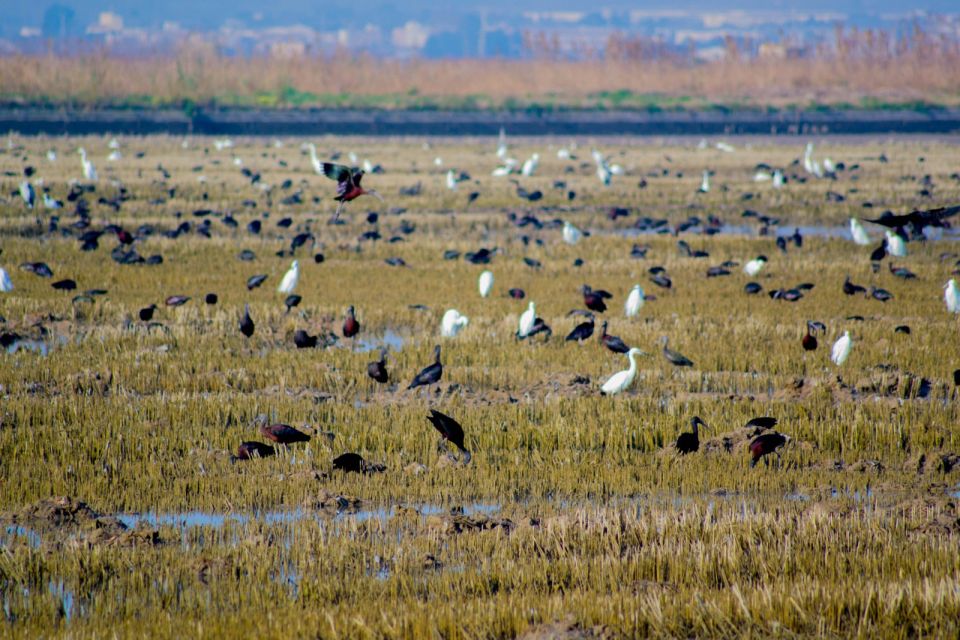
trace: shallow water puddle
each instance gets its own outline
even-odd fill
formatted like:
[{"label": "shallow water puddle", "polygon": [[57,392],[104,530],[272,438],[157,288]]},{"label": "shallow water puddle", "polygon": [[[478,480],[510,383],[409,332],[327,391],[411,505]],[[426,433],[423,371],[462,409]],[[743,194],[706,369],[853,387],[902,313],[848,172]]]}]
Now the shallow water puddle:
[{"label": "shallow water puddle", "polygon": [[401,351],[406,341],[403,337],[398,334],[391,329],[387,329],[382,336],[378,338],[364,339],[358,340],[354,350],[361,353],[370,352],[382,348],[386,348],[393,351]]}]

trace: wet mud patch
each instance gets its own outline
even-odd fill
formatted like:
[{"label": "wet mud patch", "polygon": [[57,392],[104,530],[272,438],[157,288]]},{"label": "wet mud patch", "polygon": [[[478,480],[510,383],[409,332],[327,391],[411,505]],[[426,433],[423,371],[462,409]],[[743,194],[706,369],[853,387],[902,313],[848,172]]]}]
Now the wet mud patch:
[{"label": "wet mud patch", "polygon": [[42,543],[58,546],[67,544],[81,546],[153,546],[162,543],[158,530],[145,526],[129,527],[116,517],[99,514],[83,501],[68,497],[56,497],[37,502],[18,511],[0,515],[0,523],[19,532],[31,532]]}]

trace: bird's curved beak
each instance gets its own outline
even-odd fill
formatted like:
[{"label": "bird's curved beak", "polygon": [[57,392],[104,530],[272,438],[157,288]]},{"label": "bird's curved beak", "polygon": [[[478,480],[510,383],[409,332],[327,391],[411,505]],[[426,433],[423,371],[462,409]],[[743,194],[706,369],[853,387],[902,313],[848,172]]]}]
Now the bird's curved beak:
[{"label": "bird's curved beak", "polygon": [[367,190],[366,192],[367,194],[375,197],[382,202],[384,202],[383,198],[377,191],[373,190]]}]

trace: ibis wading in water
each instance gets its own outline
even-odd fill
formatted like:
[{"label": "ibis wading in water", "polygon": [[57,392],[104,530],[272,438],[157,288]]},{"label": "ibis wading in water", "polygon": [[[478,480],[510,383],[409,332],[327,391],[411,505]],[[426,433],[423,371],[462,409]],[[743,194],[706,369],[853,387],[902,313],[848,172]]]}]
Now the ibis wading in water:
[{"label": "ibis wading in water", "polygon": [[639,355],[645,355],[644,352],[637,348],[631,348],[626,354],[629,360],[630,364],[628,369],[619,372],[610,377],[601,387],[601,395],[614,395],[623,391],[631,385],[636,375],[637,367],[635,358]]},{"label": "ibis wading in water", "polygon": [[360,185],[364,172],[359,169],[353,170],[347,166],[323,161],[322,168],[325,176],[337,182],[337,195],[334,199],[339,202],[335,215],[334,220],[338,219],[345,202],[351,201],[363,195],[371,195],[383,201],[381,196],[373,189],[366,190]]}]

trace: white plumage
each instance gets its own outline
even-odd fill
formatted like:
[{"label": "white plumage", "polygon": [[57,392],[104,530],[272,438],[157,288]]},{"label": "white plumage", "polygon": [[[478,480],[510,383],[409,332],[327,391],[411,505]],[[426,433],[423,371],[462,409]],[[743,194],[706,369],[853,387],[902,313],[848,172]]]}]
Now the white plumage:
[{"label": "white plumage", "polygon": [[955,280],[951,278],[944,286],[945,290],[944,297],[948,312],[955,313],[960,313],[960,291]]},{"label": "white plumage", "polygon": [[778,169],[774,171],[773,178],[773,186],[778,189],[782,187],[784,183],[784,178],[783,174],[781,170]]},{"label": "white plumage", "polygon": [[625,313],[626,317],[636,317],[643,306],[645,302],[645,294],[639,283],[632,288],[625,302]]},{"label": "white plumage", "polygon": [[82,167],[84,179],[90,181],[97,181],[98,179],[97,173],[94,165],[92,161],[88,159],[85,149],[82,146],[78,151],[81,157]]},{"label": "white plumage", "polygon": [[710,188],[710,175],[708,170],[704,170],[702,176],[702,180],[701,185],[699,189],[700,192],[705,193],[709,192]]},{"label": "white plumage", "polygon": [[849,356],[852,348],[852,341],[848,330],[833,345],[831,353],[831,360],[838,366],[843,364]]},{"label": "white plumage", "polygon": [[535,302],[529,302],[527,310],[520,316],[517,335],[519,338],[523,338],[527,337],[532,329],[536,319]]},{"label": "white plumage", "polygon": [[870,244],[871,240],[866,230],[860,221],[856,218],[850,218],[850,230],[853,240],[857,245],[866,246]]},{"label": "white plumage", "polygon": [[614,395],[628,388],[632,383],[636,375],[637,367],[635,357],[644,353],[638,348],[631,348],[627,353],[630,364],[628,369],[619,372],[610,377],[601,387],[601,393],[605,395]]},{"label": "white plumage", "polygon": [[30,182],[24,179],[20,184],[19,191],[21,197],[29,209],[33,209],[35,204],[36,198],[35,190]]},{"label": "white plumage", "polygon": [[294,260],[286,273],[282,279],[277,291],[283,294],[289,294],[293,293],[298,283],[299,277],[299,264],[298,260]]},{"label": "white plumage", "polygon": [[441,322],[441,333],[442,337],[451,338],[456,336],[469,322],[468,318],[455,309],[450,309],[445,312]]},{"label": "white plumage", "polygon": [[576,245],[581,240],[583,233],[575,226],[566,220],[563,226],[562,235],[564,242],[570,245]]},{"label": "white plumage", "polygon": [[886,250],[891,256],[900,257],[906,257],[907,254],[906,245],[903,239],[898,235],[889,230],[885,231],[886,243]]},{"label": "white plumage", "polygon": [[539,165],[539,153],[534,153],[531,157],[524,162],[521,170],[521,174],[526,177],[533,176]]},{"label": "white plumage", "polygon": [[311,162],[315,172],[319,175],[324,175],[322,164],[317,155],[316,148],[313,143],[309,143],[307,146],[309,150]]},{"label": "white plumage", "polygon": [[456,175],[453,169],[447,170],[446,179],[446,185],[449,190],[454,191],[457,189],[457,182]]},{"label": "white plumage", "polygon": [[480,295],[485,298],[489,296],[494,283],[494,277],[492,271],[486,270],[480,274],[478,281],[478,286]]},{"label": "white plumage", "polygon": [[767,262],[767,258],[764,256],[758,256],[758,257],[747,262],[744,266],[743,272],[752,277],[757,275],[762,269]]},{"label": "white plumage", "polygon": [[0,292],[8,292],[13,290],[14,288],[12,281],[8,273],[0,266]]}]

